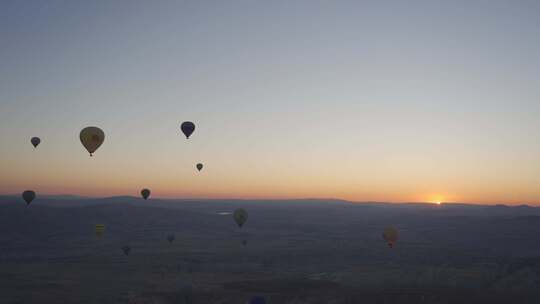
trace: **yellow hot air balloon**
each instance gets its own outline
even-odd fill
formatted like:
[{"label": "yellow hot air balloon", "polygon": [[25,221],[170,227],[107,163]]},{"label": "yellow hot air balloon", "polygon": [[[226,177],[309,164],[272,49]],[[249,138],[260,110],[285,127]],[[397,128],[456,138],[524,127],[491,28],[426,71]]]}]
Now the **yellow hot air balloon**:
[{"label": "yellow hot air balloon", "polygon": [[96,224],[95,227],[95,233],[98,238],[101,238],[103,236],[105,229],[105,225],[103,224]]},{"label": "yellow hot air balloon", "polygon": [[104,132],[100,128],[96,127],[85,127],[80,133],[80,139],[82,144],[87,150],[90,154],[90,156],[101,146],[104,141],[105,137]]},{"label": "yellow hot air balloon", "polygon": [[389,247],[392,248],[393,248],[398,239],[399,235],[398,230],[393,227],[386,227],[384,231],[382,237],[383,235],[383,239],[387,242]]}]

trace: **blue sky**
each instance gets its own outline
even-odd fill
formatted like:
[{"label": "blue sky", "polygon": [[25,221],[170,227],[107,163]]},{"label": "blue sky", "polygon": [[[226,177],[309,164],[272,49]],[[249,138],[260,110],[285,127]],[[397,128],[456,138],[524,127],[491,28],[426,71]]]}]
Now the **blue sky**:
[{"label": "blue sky", "polygon": [[[137,193],[140,187],[151,187],[164,196],[199,197],[333,197],[360,200],[416,201],[449,200],[488,202],[540,203],[540,142],[538,138],[540,106],[540,3],[532,1],[327,1],[3,1],[0,5],[0,141],[0,192],[11,193],[34,186],[42,192],[101,195]],[[78,141],[78,130],[89,125],[99,125],[108,135],[105,143],[91,163]],[[188,144],[179,137],[179,122],[192,119],[197,125],[196,134]],[[41,136],[43,141],[38,154],[28,149],[30,136]],[[205,176],[195,180],[193,166],[200,161],[205,163]]]}]

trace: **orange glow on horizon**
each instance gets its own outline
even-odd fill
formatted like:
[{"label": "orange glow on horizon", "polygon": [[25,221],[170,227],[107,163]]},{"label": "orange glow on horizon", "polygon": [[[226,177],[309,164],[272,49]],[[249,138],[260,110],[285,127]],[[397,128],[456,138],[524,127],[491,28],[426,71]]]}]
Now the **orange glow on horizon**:
[{"label": "orange glow on horizon", "polygon": [[239,166],[218,154],[219,158],[206,157],[204,170],[198,173],[190,160],[201,158],[181,156],[167,150],[159,150],[156,157],[140,163],[138,154],[125,155],[122,150],[111,156],[104,153],[91,159],[76,146],[75,151],[65,158],[60,154],[48,154],[38,159],[34,150],[18,153],[24,156],[0,164],[4,169],[0,181],[0,194],[16,194],[28,189],[34,190],[40,195],[52,195],[67,194],[96,197],[122,196],[126,195],[138,197],[142,188],[149,188],[152,192],[151,198],[222,199],[341,199],[353,202],[425,202],[434,204],[438,202],[456,202],[481,204],[540,205],[540,190],[532,187],[534,179],[527,183],[510,180],[485,180],[470,176],[468,180],[453,178],[439,179],[436,183],[422,174],[417,174],[408,166],[403,170],[393,170],[368,167],[369,163],[346,167],[335,166],[332,162],[306,162],[305,166],[286,159],[281,162],[270,162],[271,156]]},{"label": "orange glow on horizon", "polygon": [[[521,198],[514,199],[479,198],[474,196],[464,197],[441,195],[417,195],[413,193],[390,191],[386,192],[382,189],[375,191],[360,191],[332,189],[323,189],[319,187],[299,186],[297,188],[280,186],[272,187],[268,185],[250,185],[232,183],[228,186],[225,182],[220,186],[214,184],[206,186],[200,183],[190,183],[183,181],[178,187],[168,183],[159,184],[155,183],[133,182],[110,184],[104,183],[98,186],[94,185],[81,186],[77,183],[65,183],[61,186],[57,185],[49,185],[39,182],[35,183],[33,188],[40,195],[75,195],[92,197],[132,196],[139,197],[141,188],[149,188],[152,192],[151,198],[162,199],[247,199],[261,200],[314,199],[340,199],[355,202],[387,202],[392,203],[425,202],[439,205],[443,202],[455,202],[481,204],[497,204],[518,205],[522,204],[539,205],[533,199]],[[0,188],[0,193],[9,194],[16,194],[30,187],[26,184],[19,183],[5,186]]]}]

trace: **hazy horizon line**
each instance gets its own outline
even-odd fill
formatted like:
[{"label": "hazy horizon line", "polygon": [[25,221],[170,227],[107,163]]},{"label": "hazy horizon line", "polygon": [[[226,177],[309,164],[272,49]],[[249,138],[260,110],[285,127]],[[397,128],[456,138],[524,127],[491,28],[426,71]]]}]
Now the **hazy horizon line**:
[{"label": "hazy horizon line", "polygon": [[[421,204],[438,206],[439,205],[459,205],[482,206],[495,206],[518,207],[528,207],[535,208],[540,207],[540,205],[525,203],[518,204],[498,203],[457,202],[447,201],[442,201],[438,204],[433,202],[419,201],[364,201],[350,200],[338,198],[255,198],[249,198],[227,197],[218,198],[198,197],[173,197],[153,196],[148,200],[174,200],[191,201],[195,200],[208,201],[233,200],[240,201],[309,201],[340,201],[355,204],[394,204],[398,205],[411,204]],[[79,199],[106,199],[123,198],[142,199],[141,197],[133,195],[94,196],[71,194],[45,194],[38,197],[53,198],[67,197]],[[0,193],[0,196],[9,197],[20,197],[20,194],[8,194]]]}]

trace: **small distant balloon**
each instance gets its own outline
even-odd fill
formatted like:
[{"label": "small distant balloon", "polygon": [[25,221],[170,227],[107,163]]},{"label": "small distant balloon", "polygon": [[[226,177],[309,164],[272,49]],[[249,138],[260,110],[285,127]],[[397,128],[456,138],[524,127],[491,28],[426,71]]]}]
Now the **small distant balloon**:
[{"label": "small distant balloon", "polygon": [[245,240],[242,240],[242,244],[243,246],[247,246],[247,242],[248,244],[247,240],[243,239]]},{"label": "small distant balloon", "polygon": [[233,217],[238,226],[241,228],[247,220],[248,219],[248,215],[247,210],[239,208],[241,209],[236,209],[234,212]]},{"label": "small distant balloon", "polygon": [[126,246],[128,245],[124,246],[121,248],[125,255],[128,256],[131,250],[130,246]]},{"label": "small distant balloon", "polygon": [[168,242],[171,243],[175,240],[175,235],[173,234],[169,234],[167,237]]},{"label": "small distant balloon", "polygon": [[254,296],[246,303],[249,304],[266,304],[266,301],[264,297],[260,296]]},{"label": "small distant balloon", "polygon": [[105,225],[103,224],[96,224],[95,227],[95,233],[98,238],[101,238],[103,236],[105,229]]},{"label": "small distant balloon", "polygon": [[148,189],[145,189],[141,190],[141,195],[143,198],[143,199],[147,200],[149,197],[151,193],[152,192]]},{"label": "small distant balloon", "polygon": [[27,206],[35,199],[36,195],[37,194],[33,191],[31,190],[27,190],[23,192],[22,195],[23,200],[27,203]]},{"label": "small distant balloon", "polygon": [[39,145],[41,141],[39,137],[32,137],[31,139],[31,143],[34,147],[35,148]]},{"label": "small distant balloon", "polygon": [[203,169],[203,164],[202,163],[198,163],[196,166],[197,170],[200,171]]},{"label": "small distant balloon", "polygon": [[384,231],[382,237],[383,235],[383,238],[387,243],[390,248],[393,248],[398,239],[399,235],[398,230],[393,227],[386,227]]},{"label": "small distant balloon", "polygon": [[95,151],[103,144],[105,138],[105,134],[100,128],[96,127],[87,127],[80,131],[80,140],[82,144],[87,150],[90,154],[91,157]]},{"label": "small distant balloon", "polygon": [[181,129],[188,140],[190,136],[191,136],[195,129],[195,124],[192,122],[188,121],[181,123]]}]

